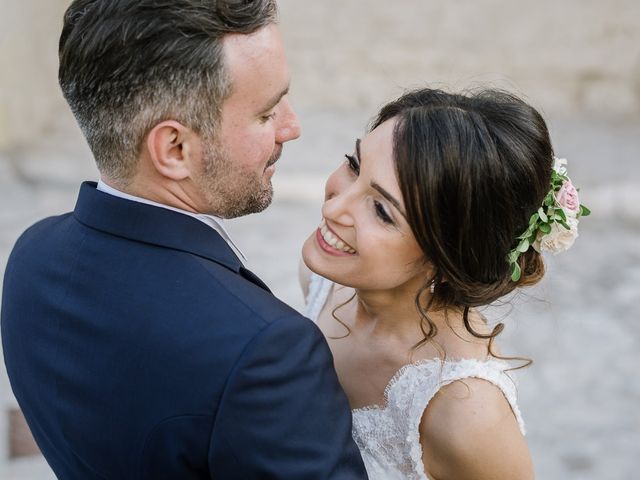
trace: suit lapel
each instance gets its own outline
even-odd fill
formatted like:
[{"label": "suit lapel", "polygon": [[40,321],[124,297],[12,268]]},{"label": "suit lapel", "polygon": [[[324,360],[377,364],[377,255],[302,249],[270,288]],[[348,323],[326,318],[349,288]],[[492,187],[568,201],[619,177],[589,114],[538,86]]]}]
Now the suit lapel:
[{"label": "suit lapel", "polygon": [[244,267],[240,267],[240,273],[243,277],[262,288],[271,293],[271,291],[265,283],[258,277],[252,272]]},{"label": "suit lapel", "polygon": [[268,291],[268,287],[254,274],[245,268],[224,239],[213,229],[199,220],[184,214],[163,208],[119,198],[97,190],[95,182],[83,182],[74,211],[75,218],[83,224],[91,228],[132,240],[190,253],[218,263],[239,274],[253,283]]}]

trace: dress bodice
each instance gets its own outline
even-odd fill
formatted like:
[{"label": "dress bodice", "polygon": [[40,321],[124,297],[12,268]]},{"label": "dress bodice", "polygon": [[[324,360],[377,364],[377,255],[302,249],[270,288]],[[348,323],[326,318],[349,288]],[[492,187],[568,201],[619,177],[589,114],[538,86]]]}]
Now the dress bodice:
[{"label": "dress bodice", "polygon": [[[492,358],[485,360],[468,359],[446,360],[435,358],[404,365],[393,377],[385,389],[385,404],[370,406],[353,410],[353,436],[361,452],[370,480],[427,480],[422,459],[422,451],[419,435],[419,427],[424,411],[431,400],[442,387],[454,381],[472,377],[486,380],[497,386],[505,395],[524,435],[524,424],[517,403],[517,394],[515,382],[505,371],[510,367],[506,362]],[[316,321],[328,297],[333,282],[314,274],[311,279],[304,315]]]}]

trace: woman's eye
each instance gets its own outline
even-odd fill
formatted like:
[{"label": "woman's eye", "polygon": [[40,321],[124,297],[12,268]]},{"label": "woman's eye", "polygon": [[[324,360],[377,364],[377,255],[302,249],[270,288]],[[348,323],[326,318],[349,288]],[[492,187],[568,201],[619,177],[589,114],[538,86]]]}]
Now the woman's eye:
[{"label": "woman's eye", "polygon": [[358,159],[354,156],[346,154],[345,155],[349,169],[357,175],[359,175],[360,171],[360,165]]},{"label": "woman's eye", "polygon": [[262,120],[263,122],[267,122],[274,119],[276,116],[276,112],[273,112],[273,113],[266,115],[262,116]]},{"label": "woman's eye", "polygon": [[384,207],[380,202],[374,200],[374,204],[377,216],[385,223],[388,224],[394,224],[393,220],[387,212]]}]

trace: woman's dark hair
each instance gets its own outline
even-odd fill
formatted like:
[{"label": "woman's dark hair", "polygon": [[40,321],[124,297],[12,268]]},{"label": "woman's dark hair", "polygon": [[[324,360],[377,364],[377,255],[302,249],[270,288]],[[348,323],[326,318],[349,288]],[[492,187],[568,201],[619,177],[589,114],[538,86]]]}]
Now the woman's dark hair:
[{"label": "woman's dark hair", "polygon": [[[409,92],[383,107],[371,125],[371,129],[395,117],[394,146],[395,167],[411,229],[427,260],[434,268],[434,277],[426,279],[423,289],[417,295],[416,304],[422,316],[425,341],[435,336],[436,330],[427,313],[431,308],[458,308],[462,310],[465,328],[478,338],[490,338],[489,349],[491,354],[491,341],[503,328],[502,324],[497,325],[489,336],[474,332],[468,317],[470,307],[488,305],[511,292],[517,287],[537,283],[545,272],[541,254],[531,248],[518,259],[523,274],[518,282],[513,282],[507,256],[517,243],[517,237],[526,230],[530,216],[539,209],[549,189],[554,155],[546,123],[536,110],[514,95],[501,91],[487,89],[467,94],[455,94],[433,89],[421,89]],[[433,295],[426,306],[422,300],[426,291],[433,284]]]},{"label": "woman's dark hair", "polygon": [[170,118],[180,122],[197,132],[213,137],[223,102],[231,92],[232,86],[225,66],[222,39],[229,34],[249,34],[277,20],[276,0],[74,0],[67,9],[59,44],[59,81],[62,91],[90,146],[100,170],[109,174],[112,179],[126,182],[135,169],[140,144],[149,130],[160,121]]}]

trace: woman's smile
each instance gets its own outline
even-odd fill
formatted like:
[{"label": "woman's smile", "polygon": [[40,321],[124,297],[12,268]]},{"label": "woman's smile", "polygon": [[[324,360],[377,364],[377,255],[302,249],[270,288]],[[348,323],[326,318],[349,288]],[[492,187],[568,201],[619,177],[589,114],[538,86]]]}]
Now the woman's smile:
[{"label": "woman's smile", "polygon": [[357,254],[355,249],[354,249],[346,242],[328,227],[324,218],[316,232],[316,238],[318,243],[322,250],[330,254],[340,256],[349,256]]}]

